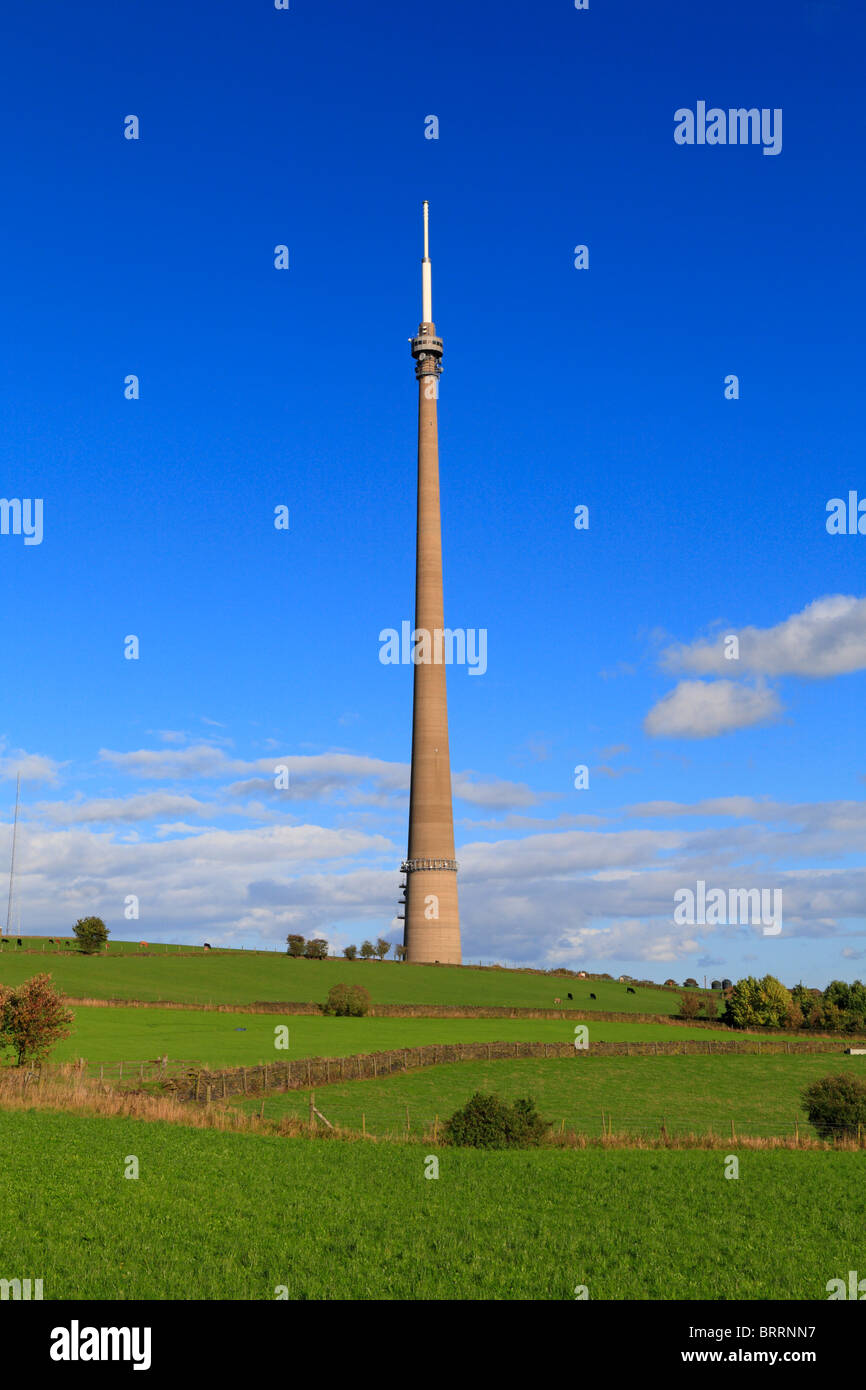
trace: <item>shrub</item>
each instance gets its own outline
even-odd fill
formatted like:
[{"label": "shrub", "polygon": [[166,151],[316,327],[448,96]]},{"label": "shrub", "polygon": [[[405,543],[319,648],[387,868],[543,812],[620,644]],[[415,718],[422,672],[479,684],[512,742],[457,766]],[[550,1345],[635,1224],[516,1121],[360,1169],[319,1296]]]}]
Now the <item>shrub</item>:
[{"label": "shrub", "polygon": [[300,957],[304,954],[305,946],[305,940],[302,935],[294,934],[287,935],[288,950],[288,954],[294,957]]},{"label": "shrub", "polygon": [[550,1126],[536,1111],[534,1100],[530,1097],[515,1100],[513,1105],[503,1101],[495,1094],[476,1092],[467,1103],[447,1120],[444,1129],[445,1141],[451,1145],[484,1148],[508,1148],[537,1146],[543,1141]]},{"label": "shrub", "polygon": [[348,986],[344,984],[337,984],[330,989],[327,1002],[323,1007],[323,1012],[331,1015],[345,1017],[361,1017],[367,1014],[371,1001],[369,990],[359,985]]},{"label": "shrub", "polygon": [[95,953],[102,949],[107,941],[109,933],[104,921],[99,917],[91,916],[77,921],[73,929],[75,935],[78,940],[80,950],[86,954]]},{"label": "shrub", "polygon": [[715,1019],[718,1017],[719,1005],[716,995],[709,994],[704,997],[703,1004],[704,1014],[707,1019]]},{"label": "shrub", "polygon": [[10,1046],[15,1053],[17,1066],[43,1058],[56,1042],[69,1035],[73,1016],[63,1005],[63,997],[51,984],[51,975],[41,974],[33,977],[14,990],[0,984],[0,1047]]},{"label": "shrub", "polygon": [[343,955],[348,960],[355,960],[357,956],[357,947],[354,945],[349,945],[343,949]]},{"label": "shrub", "polygon": [[866,1130],[866,1081],[849,1074],[827,1075],[811,1084],[802,1092],[802,1101],[810,1123],[824,1140],[836,1137],[856,1137],[861,1126]]},{"label": "shrub", "polygon": [[692,991],[687,991],[681,995],[679,1015],[681,1018],[692,1019],[697,1018],[701,1007],[701,1000],[699,995]]}]

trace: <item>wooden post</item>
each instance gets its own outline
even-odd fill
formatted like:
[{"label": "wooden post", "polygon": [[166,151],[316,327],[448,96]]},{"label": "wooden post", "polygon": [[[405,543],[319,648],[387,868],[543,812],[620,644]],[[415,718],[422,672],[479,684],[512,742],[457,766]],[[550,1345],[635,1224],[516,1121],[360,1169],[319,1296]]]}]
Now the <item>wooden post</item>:
[{"label": "wooden post", "polygon": [[362,1136],[366,1138],[366,1131],[365,1114],[366,1113],[362,1112]]},{"label": "wooden post", "polygon": [[206,1088],[206,1102],[209,1106],[211,1102],[212,1088],[209,1083]]},{"label": "wooden post", "polygon": [[259,1117],[261,1119],[264,1117],[265,1099],[263,1096],[261,1103]]},{"label": "wooden post", "polygon": [[122,1079],[123,1071],[123,1064],[122,1059],[119,1064],[119,1079]]},{"label": "wooden post", "polygon": [[242,1071],[243,1091],[246,1096],[248,1090],[247,1081],[247,1069],[244,1067]]},{"label": "wooden post", "polygon": [[[798,1117],[795,1117],[795,1143],[799,1148],[799,1130]],[[858,1129],[859,1132],[859,1126]]]},{"label": "wooden post", "polygon": [[315,1129],[315,1099],[314,1092],[311,1090],[309,1098],[309,1123],[310,1133]]},{"label": "wooden post", "polygon": [[410,1120],[409,1107],[407,1103],[406,1108],[406,1132],[408,1137],[410,1131]]},{"label": "wooden post", "polygon": [[735,1126],[733,1117],[731,1117],[731,1138],[732,1142],[736,1142]]},{"label": "wooden post", "polygon": [[439,1117],[437,1113],[434,1120],[434,1144],[438,1142],[438,1135]]},{"label": "wooden post", "polygon": [[104,1078],[104,1065],[100,1065],[100,1081],[102,1082]]}]

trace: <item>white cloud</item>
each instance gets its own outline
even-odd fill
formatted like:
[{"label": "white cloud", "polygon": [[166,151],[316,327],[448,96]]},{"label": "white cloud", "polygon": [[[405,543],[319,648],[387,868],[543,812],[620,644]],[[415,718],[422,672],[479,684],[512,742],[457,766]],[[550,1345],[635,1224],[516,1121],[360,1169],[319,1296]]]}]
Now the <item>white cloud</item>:
[{"label": "white cloud", "polygon": [[20,772],[22,783],[31,782],[44,782],[55,785],[59,780],[59,772],[62,764],[45,755],[29,753],[22,749],[7,749],[4,741],[0,741],[0,780],[14,781]]},{"label": "white cloud", "polygon": [[[800,612],[769,628],[720,628],[717,634],[688,644],[675,644],[662,652],[661,661],[667,670],[730,676],[735,670],[769,676],[794,675],[804,677],[827,678],[866,669],[866,600],[847,595],[830,595],[815,600]],[[732,660],[725,657],[724,637],[735,634],[739,640],[739,659]]]},{"label": "white cloud", "polygon": [[708,738],[739,729],[775,722],[782,714],[782,706],[774,690],[763,686],[750,687],[730,680],[710,682],[686,680],[681,682],[649,711],[644,721],[645,732],[652,737]]}]

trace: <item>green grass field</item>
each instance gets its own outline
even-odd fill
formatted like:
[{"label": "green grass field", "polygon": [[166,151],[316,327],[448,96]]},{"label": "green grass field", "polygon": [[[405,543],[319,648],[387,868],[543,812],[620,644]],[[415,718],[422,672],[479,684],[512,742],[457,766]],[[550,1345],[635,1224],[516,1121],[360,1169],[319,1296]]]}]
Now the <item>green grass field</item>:
[{"label": "green grass field", "polygon": [[[315,1087],[316,1104],[332,1123],[360,1131],[363,1116],[368,1134],[404,1135],[408,1107],[412,1132],[419,1134],[431,1128],[437,1114],[442,1122],[478,1090],[493,1091],[508,1099],[531,1094],[546,1119],[582,1134],[600,1135],[603,1109],[616,1133],[659,1133],[662,1116],[669,1133],[713,1132],[727,1137],[733,1118],[737,1136],[793,1135],[797,1116],[802,1136],[811,1134],[800,1104],[800,1091],[811,1081],[829,1073],[850,1072],[866,1079],[866,1058],[836,1054],[757,1056],[585,1057],[578,1059],[527,1059],[456,1063],[365,1081]],[[286,1115],[308,1116],[308,1091],[275,1092],[266,1099],[266,1115],[273,1120]],[[260,1098],[233,1101],[240,1109],[259,1111]]]},{"label": "green grass field", "polygon": [[42,970],[50,972],[56,986],[72,997],[131,999],[174,1002],[239,1004],[269,1001],[323,1002],[334,983],[365,984],[375,1003],[531,1007],[553,1008],[557,996],[566,1004],[567,991],[574,994],[573,1008],[674,1015],[678,1010],[680,997],[675,991],[637,988],[635,995],[628,994],[626,984],[572,980],[514,971],[483,970],[460,967],[407,965],[394,962],[311,961],[290,958],[283,952],[204,951],[192,956],[172,954],[141,955],[136,947],[122,951],[122,943],[112,943],[113,951],[106,956],[90,957],[38,949],[29,953],[7,945],[0,954],[0,981],[14,986]]},{"label": "green grass field", "polygon": [[[52,1049],[51,1060],[59,1062],[84,1057],[91,1063],[141,1061],[166,1055],[171,1059],[197,1060],[213,1067],[245,1065],[313,1056],[341,1056],[437,1043],[513,1040],[534,1041],[571,1041],[575,1024],[565,1020],[493,1018],[334,1018],[325,1016],[228,1013],[209,1011],[82,1006],[73,1008],[74,1032]],[[676,1025],[598,1021],[589,1023],[589,1041],[658,1041],[716,1037],[716,1031]],[[283,1024],[289,1029],[289,1050],[275,1049],[275,1029]]]},{"label": "green grass field", "polygon": [[[866,1267],[866,1199],[862,1155],[851,1152],[742,1152],[739,1180],[725,1180],[721,1151],[439,1151],[439,1179],[424,1179],[426,1147],[235,1135],[150,1123],[32,1111],[4,1113],[0,1129],[0,1267],[3,1277],[43,1278],[45,1299],[270,1299],[285,1285],[290,1299],[574,1299],[576,1285],[586,1285],[591,1299],[827,1299],[826,1281]],[[128,1155],[139,1158],[139,1179],[123,1177]]]}]

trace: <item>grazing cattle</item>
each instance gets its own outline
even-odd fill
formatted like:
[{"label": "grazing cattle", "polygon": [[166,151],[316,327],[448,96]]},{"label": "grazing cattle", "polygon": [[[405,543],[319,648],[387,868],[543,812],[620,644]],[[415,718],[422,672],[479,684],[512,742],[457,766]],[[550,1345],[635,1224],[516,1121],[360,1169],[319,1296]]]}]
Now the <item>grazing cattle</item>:
[{"label": "grazing cattle", "polygon": [[573,1000],[573,994],[569,992],[567,995],[568,1000]]},{"label": "grazing cattle", "polygon": [[17,938],[17,946],[20,947],[22,946],[22,940],[21,938]]},{"label": "grazing cattle", "polygon": [[635,994],[636,993],[635,989],[629,986],[627,988],[627,993],[631,994]]},{"label": "grazing cattle", "polygon": [[594,993],[590,993],[590,996],[589,996],[591,1000],[596,1000],[596,996]]},{"label": "grazing cattle", "polygon": [[53,937],[48,939],[48,944],[55,945]]},{"label": "grazing cattle", "polygon": [[559,1005],[561,1003],[561,999],[557,997],[557,998],[554,999],[554,1003],[555,1005]]},{"label": "grazing cattle", "polygon": [[204,945],[203,949],[206,950],[210,950],[212,949],[209,943],[205,942]]}]

